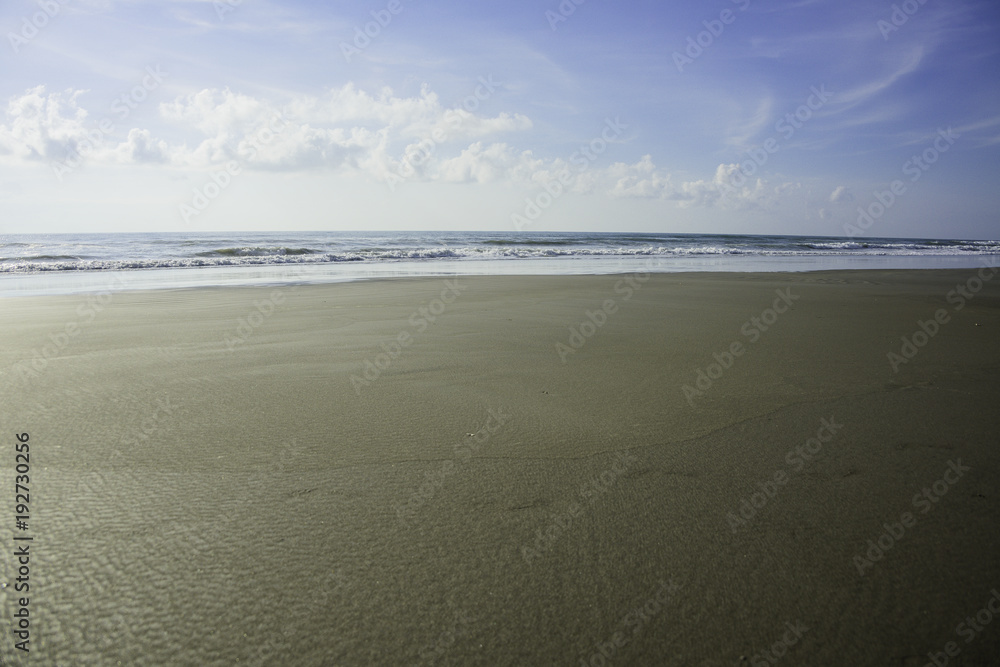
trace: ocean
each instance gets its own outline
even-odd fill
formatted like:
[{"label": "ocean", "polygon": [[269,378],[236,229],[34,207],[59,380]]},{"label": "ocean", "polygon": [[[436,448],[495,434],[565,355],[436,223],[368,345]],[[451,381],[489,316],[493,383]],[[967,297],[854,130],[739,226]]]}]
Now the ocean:
[{"label": "ocean", "polygon": [[185,288],[207,286],[325,282],[425,275],[528,274],[598,274],[637,271],[795,271],[862,268],[953,268],[992,265],[1000,262],[1000,240],[953,240],[690,234],[552,232],[229,232],[213,233],[28,234],[0,236],[0,296],[77,293],[115,289]]}]

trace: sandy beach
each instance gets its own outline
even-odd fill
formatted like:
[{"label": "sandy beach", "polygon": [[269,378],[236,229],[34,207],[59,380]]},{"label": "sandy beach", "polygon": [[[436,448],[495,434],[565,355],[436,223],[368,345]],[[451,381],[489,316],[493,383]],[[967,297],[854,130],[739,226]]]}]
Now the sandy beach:
[{"label": "sandy beach", "polygon": [[[172,290],[0,299],[0,376],[4,503],[13,503],[15,434],[29,433],[31,446],[31,665],[763,665],[856,665],[995,664],[1000,651],[1000,495],[1000,279],[993,269],[972,270],[423,278],[304,286]],[[3,521],[4,624],[15,612],[13,524]],[[29,664],[4,632],[4,664]]]}]

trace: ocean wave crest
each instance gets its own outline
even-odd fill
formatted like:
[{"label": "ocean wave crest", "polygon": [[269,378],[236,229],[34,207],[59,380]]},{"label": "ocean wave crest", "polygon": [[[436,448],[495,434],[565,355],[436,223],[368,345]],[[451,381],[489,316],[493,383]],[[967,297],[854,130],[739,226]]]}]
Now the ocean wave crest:
[{"label": "ocean wave crest", "polygon": [[194,248],[179,240],[173,247],[174,254],[119,258],[52,254],[33,256],[12,251],[14,244],[2,244],[8,257],[0,258],[0,274],[63,271],[90,271],[196,267],[373,262],[498,259],[634,257],[656,256],[666,258],[725,257],[767,257],[940,256],[1000,255],[1000,241],[958,241],[934,243],[920,240],[852,239],[797,239],[770,237],[763,238],[714,236],[700,239],[659,239],[647,244],[588,244],[559,239],[547,244],[531,238],[472,240],[452,245],[442,243],[411,246],[360,245],[348,250],[332,242],[324,249],[304,245],[222,244],[218,238]]},{"label": "ocean wave crest", "polygon": [[308,248],[270,247],[265,247],[256,246],[252,247],[230,247],[198,252],[195,256],[204,257],[213,257],[218,256],[227,257],[231,256],[240,257],[255,256],[264,257],[273,255],[282,256],[289,256],[313,254],[321,251]]}]

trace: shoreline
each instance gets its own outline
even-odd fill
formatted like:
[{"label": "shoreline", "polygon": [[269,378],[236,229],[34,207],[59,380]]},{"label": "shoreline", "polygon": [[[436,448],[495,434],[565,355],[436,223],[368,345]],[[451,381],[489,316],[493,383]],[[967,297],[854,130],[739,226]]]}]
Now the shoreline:
[{"label": "shoreline", "polygon": [[133,290],[183,289],[208,287],[316,285],[384,279],[459,276],[533,276],[612,275],[648,270],[658,273],[734,274],[751,273],[813,273],[818,271],[957,270],[1000,264],[1000,255],[813,257],[732,256],[683,258],[646,255],[599,258],[601,259],[561,258],[434,260],[386,262],[296,263],[223,267],[148,268],[129,270],[62,271],[0,274],[0,297],[95,293],[115,288]]}]

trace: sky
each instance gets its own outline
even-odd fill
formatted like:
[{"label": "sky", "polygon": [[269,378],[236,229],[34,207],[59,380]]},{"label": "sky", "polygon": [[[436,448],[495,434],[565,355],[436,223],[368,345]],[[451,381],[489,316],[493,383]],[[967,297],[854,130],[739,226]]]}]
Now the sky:
[{"label": "sky", "polygon": [[522,0],[468,3],[428,0],[314,1],[224,0],[9,0],[0,11],[0,233],[276,230],[406,230],[621,231],[1000,239],[997,178],[1000,168],[1000,7],[994,0],[734,0],[694,1]]}]

